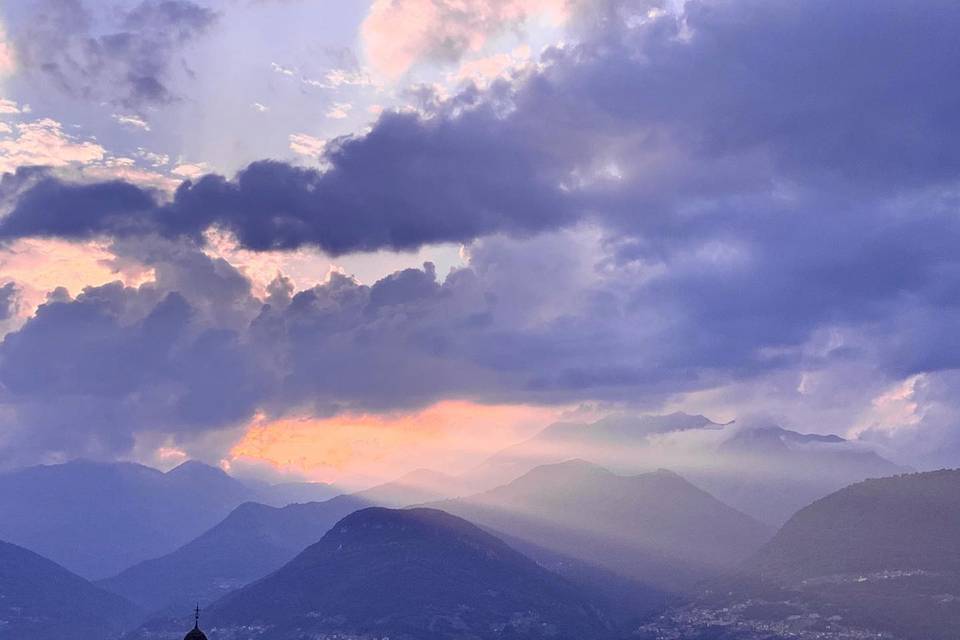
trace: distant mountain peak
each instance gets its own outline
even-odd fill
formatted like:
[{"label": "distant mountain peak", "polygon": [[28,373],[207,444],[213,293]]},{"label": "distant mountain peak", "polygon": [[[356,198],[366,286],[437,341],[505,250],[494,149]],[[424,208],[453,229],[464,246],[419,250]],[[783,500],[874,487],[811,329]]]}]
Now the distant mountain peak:
[{"label": "distant mountain peak", "polygon": [[354,493],[357,497],[366,500],[371,504],[396,507],[409,506],[437,500],[457,495],[458,479],[430,469],[420,468],[412,471],[394,480]]},{"label": "distant mountain peak", "polygon": [[174,476],[181,475],[191,475],[204,474],[231,477],[225,471],[218,467],[213,466],[198,460],[191,459],[180,464],[166,472],[166,475]]},{"label": "distant mountain peak", "polygon": [[450,481],[451,477],[441,472],[426,468],[417,468],[403,475],[393,482],[412,484],[422,484],[444,482]]},{"label": "distant mountain peak", "polygon": [[643,438],[654,434],[701,429],[722,429],[724,425],[713,421],[702,415],[677,411],[669,414],[638,414],[627,412],[612,413],[592,423],[558,422],[550,425],[533,438],[537,440],[554,439],[583,438],[591,435],[619,439],[630,439]]},{"label": "distant mountain peak", "polygon": [[558,481],[577,482],[587,477],[601,477],[616,476],[613,472],[597,464],[578,458],[573,458],[560,462],[536,466],[509,484],[547,481],[552,482]]},{"label": "distant mountain peak", "polygon": [[435,504],[439,507],[513,540],[610,570],[623,576],[665,588],[683,587],[737,562],[756,550],[769,536],[766,526],[722,503],[671,470],[662,469],[635,475],[619,475],[605,468],[578,458],[539,466],[509,483],[471,496]]},{"label": "distant mountain peak", "polygon": [[535,469],[559,471],[575,470],[595,472],[610,473],[607,469],[599,465],[581,458],[570,458],[570,459],[552,464],[542,465]]},{"label": "distant mountain peak", "polygon": [[766,425],[754,427],[745,427],[735,432],[722,446],[729,449],[735,448],[783,449],[795,445],[809,445],[813,444],[834,445],[843,444],[849,442],[844,438],[834,434],[826,434],[804,433],[788,429],[775,425]]}]

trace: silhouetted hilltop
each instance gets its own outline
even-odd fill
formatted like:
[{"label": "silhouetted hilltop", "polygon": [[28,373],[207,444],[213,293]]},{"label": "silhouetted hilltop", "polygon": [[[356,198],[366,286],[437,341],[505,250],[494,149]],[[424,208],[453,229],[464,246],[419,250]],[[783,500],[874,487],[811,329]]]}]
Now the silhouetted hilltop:
[{"label": "silhouetted hilltop", "polygon": [[[601,638],[609,632],[603,618],[574,587],[469,522],[437,510],[368,508],[345,517],[318,542],[273,574],[215,603],[205,614],[206,625],[219,640],[262,637],[283,640],[341,634],[336,637],[432,640],[459,638]],[[155,625],[140,630],[132,637],[155,637],[159,632]]]},{"label": "silhouetted hilltop", "polygon": [[86,640],[116,637],[137,620],[139,613],[133,605],[117,595],[104,591],[55,563],[31,551],[10,543],[0,542],[0,636],[6,640]]},{"label": "silhouetted hilltop", "polygon": [[787,602],[822,620],[836,620],[851,627],[888,633],[914,640],[953,640],[960,625],[960,470],[945,470],[862,481],[817,501],[798,512],[761,551],[746,564],[747,576],[758,578],[761,586],[746,590],[749,597]]},{"label": "silhouetted hilltop", "polygon": [[340,496],[324,502],[294,504],[279,508],[253,503],[246,503],[238,507],[221,522],[195,539],[170,554],[140,563],[98,584],[109,590],[124,596],[149,611],[170,607],[187,611],[194,602],[212,602],[230,591],[243,586],[274,571],[320,538],[339,520],[353,511],[369,505],[365,501],[349,496]]},{"label": "silhouetted hilltop", "polygon": [[886,571],[916,570],[942,572],[960,572],[960,470],[944,470],[868,480],[850,486],[817,501],[798,512],[754,558],[750,565],[768,579],[788,584],[801,580],[838,574],[856,574]]},{"label": "silhouetted hilltop", "polygon": [[170,606],[183,611],[197,601],[210,602],[277,569],[309,545],[318,541],[337,521],[354,511],[371,506],[405,506],[426,500],[434,500],[445,495],[441,490],[454,486],[452,479],[436,472],[418,469],[395,480],[354,494],[337,496],[321,502],[289,505],[281,509],[256,503],[247,503],[238,507],[222,521],[183,546],[166,555],[142,562],[100,583],[104,587],[125,597],[151,611]]}]

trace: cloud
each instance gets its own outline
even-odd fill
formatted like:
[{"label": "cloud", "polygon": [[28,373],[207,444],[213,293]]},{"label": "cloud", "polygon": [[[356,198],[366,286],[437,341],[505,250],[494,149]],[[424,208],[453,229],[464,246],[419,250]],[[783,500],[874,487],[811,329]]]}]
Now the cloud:
[{"label": "cloud", "polygon": [[169,164],[170,158],[168,155],[160,153],[152,152],[142,147],[138,147],[137,152],[137,156],[143,159],[155,167],[160,167]]},{"label": "cloud", "polygon": [[144,119],[136,115],[112,114],[113,119],[120,124],[145,131],[150,131],[150,126]]},{"label": "cloud", "polygon": [[0,115],[14,115],[22,113],[22,108],[13,100],[0,98]]},{"label": "cloud", "polygon": [[228,455],[231,471],[245,464],[270,464],[278,471],[311,478],[316,481],[336,482],[341,487],[345,480],[360,488],[395,479],[417,467],[454,473],[474,465],[493,453],[522,439],[556,418],[557,409],[539,407],[484,405],[466,402],[446,401],[412,412],[398,412],[387,414],[351,414],[322,419],[293,416],[272,421],[258,415]]},{"label": "cloud", "polygon": [[348,117],[350,112],[352,109],[352,104],[348,103],[336,102],[330,105],[325,114],[327,118],[334,119],[343,119]]},{"label": "cloud", "polygon": [[201,162],[199,163],[179,163],[170,171],[175,175],[192,180],[197,179],[203,176],[210,170],[206,163]]},{"label": "cloud", "polygon": [[[221,427],[248,416],[267,388],[249,351],[243,349],[230,325],[244,303],[249,284],[241,275],[221,261],[213,261],[195,253],[140,246],[157,273],[156,280],[135,289],[117,283],[87,288],[74,299],[62,296],[43,304],[21,329],[7,335],[0,346],[0,372],[2,405],[15,411],[16,423],[5,425],[10,449],[0,452],[0,457],[37,455],[38,451],[100,456],[131,450],[136,432],[162,431],[172,433]],[[55,408],[47,402],[54,397],[63,403]],[[237,392],[246,397],[238,402]]]},{"label": "cloud", "polygon": [[48,118],[12,124],[10,133],[5,136],[0,135],[0,173],[11,172],[22,166],[37,166],[62,167],[73,164],[84,164],[102,160],[107,155],[105,149],[93,140],[82,140],[65,132],[61,123]]},{"label": "cloud", "polygon": [[507,53],[500,53],[480,58],[463,61],[455,74],[451,74],[451,78],[459,82],[472,82],[484,88],[497,79],[509,79],[511,74],[523,69],[530,62],[531,52],[528,45],[522,45]]},{"label": "cloud", "polygon": [[215,20],[214,12],[188,0],[144,0],[129,10],[116,14],[116,19],[108,24],[100,24],[82,0],[41,0],[22,16],[22,24],[14,25],[14,43],[19,64],[23,69],[39,75],[70,95],[93,100],[105,100],[131,108],[177,100],[177,94],[169,86],[173,65],[183,48],[207,30]]},{"label": "cloud", "polygon": [[291,68],[283,66],[275,62],[271,62],[271,67],[273,71],[281,75],[291,77],[295,75],[295,71]]},{"label": "cloud", "polygon": [[[864,29],[858,29],[851,10],[813,3],[801,9],[786,4],[745,1],[719,5],[691,5],[682,17],[664,13],[639,21],[598,21],[584,43],[549,52],[540,71],[509,84],[498,82],[485,93],[470,89],[434,106],[426,118],[407,113],[385,114],[367,135],[344,138],[328,149],[330,171],[309,173],[274,163],[255,163],[230,182],[213,175],[183,187],[174,208],[203,200],[205,212],[164,216],[172,221],[144,221],[144,228],[195,234],[199,225],[218,224],[237,231],[248,247],[277,248],[314,244],[334,253],[381,248],[407,249],[433,242],[464,241],[490,232],[537,232],[592,217],[631,236],[622,253],[714,250],[756,261],[756,251],[818,226],[805,223],[815,214],[847,236],[860,225],[904,215],[889,199],[909,193],[916,197],[952,177],[960,157],[948,134],[954,90],[935,80],[936,60],[951,59],[948,28],[958,12],[948,4],[884,9],[864,7]],[[233,200],[241,193],[259,203],[276,196],[275,202],[258,213]],[[339,216],[363,222],[354,238],[337,223]],[[891,29],[899,34],[895,48],[878,35]],[[904,225],[936,224],[903,217]],[[849,50],[854,39],[862,44],[854,56]],[[756,50],[769,48],[774,54],[757,57]],[[629,2],[616,7],[629,18]],[[824,28],[830,47],[818,42]],[[832,74],[814,73],[826,64]],[[786,46],[772,46],[773,34]]]},{"label": "cloud", "polygon": [[294,153],[314,158],[319,158],[323,153],[327,141],[304,133],[289,135],[289,144],[290,148]]},{"label": "cloud", "polygon": [[324,76],[324,81],[304,79],[304,82],[312,86],[335,89],[345,86],[374,86],[375,83],[368,73],[359,69],[354,70],[350,69],[330,69]]},{"label": "cloud", "polygon": [[[241,362],[256,362],[257,382],[233,380],[239,388],[255,388],[239,422],[258,410],[272,416],[294,407],[314,415],[418,408],[451,397],[487,402],[564,404],[580,400],[654,405],[723,389],[755,404],[765,392],[855,423],[872,398],[914,376],[950,381],[960,362],[956,199],[960,90],[946,72],[960,61],[955,43],[960,7],[953,3],[743,1],[688,3],[683,15],[651,10],[651,2],[612,2],[576,19],[581,42],[548,51],[535,69],[481,91],[473,86],[444,101],[426,98],[423,112],[385,113],[368,133],[329,142],[322,171],[273,162],[255,162],[232,178],[203,174],[183,183],[169,201],[125,183],[73,184],[43,176],[15,193],[10,213],[0,220],[0,237],[109,238],[197,247],[211,227],[234,234],[242,248],[265,252],[315,246],[332,255],[383,249],[408,250],[439,242],[465,242],[470,265],[440,281],[431,267],[398,272],[368,287],[334,273],[326,283],[282,297],[241,321],[258,302],[245,293],[204,312],[204,317],[224,316]],[[50,397],[32,405],[12,386],[9,402],[29,425],[44,422],[25,406],[53,407]],[[193,309],[202,306],[186,276],[175,289]],[[124,297],[149,310],[160,303],[138,292]],[[128,320],[101,328],[105,336],[137,322]],[[6,375],[33,375],[28,361]],[[42,312],[20,331],[33,335]],[[143,413],[173,420],[170,413],[151,408]],[[171,429],[199,429],[186,419]],[[142,418],[124,414],[131,430]]]},{"label": "cloud", "polygon": [[[211,174],[183,183],[170,203],[158,203],[150,193],[141,189],[135,200],[137,207],[123,214],[113,195],[118,188],[132,194],[134,185],[69,184],[50,179],[36,185],[0,223],[0,239],[68,234],[77,238],[144,233],[200,238],[205,229],[216,225],[236,234],[243,247],[260,250],[317,246],[332,255],[389,248],[407,250],[438,242],[462,242],[493,231],[531,233],[573,218],[551,176],[542,174],[540,166],[550,167],[541,150],[520,145],[510,130],[493,126],[497,116],[488,108],[462,116],[470,123],[420,119],[416,114],[389,113],[381,117],[373,132],[363,138],[343,139],[328,145],[325,159],[332,168],[323,172],[267,161],[251,164],[231,181]],[[515,189],[516,180],[525,180],[524,190]],[[69,226],[58,223],[58,217],[69,218]],[[107,199],[102,206],[93,193]],[[370,170],[379,176],[371,181]]]},{"label": "cloud", "polygon": [[16,69],[16,61],[14,52],[14,48],[10,41],[3,23],[0,23],[0,77],[12,74]]},{"label": "cloud", "polygon": [[455,62],[466,53],[480,51],[487,41],[507,30],[521,27],[531,15],[545,14],[557,22],[563,22],[568,16],[568,1],[562,0],[375,0],[361,28],[362,37],[367,57],[377,70],[389,76],[398,76],[420,61]]},{"label": "cloud", "polygon": [[0,286],[0,322],[8,320],[12,318],[16,315],[19,304],[20,291],[15,282],[9,281]]},{"label": "cloud", "polygon": [[20,329],[7,335],[0,345],[0,400],[12,444],[0,455],[29,457],[41,454],[111,456],[130,452],[138,434],[157,432],[188,439],[201,433],[243,424],[260,411],[279,417],[303,408],[311,415],[332,415],[341,411],[421,406],[439,399],[442,388],[477,391],[469,380],[500,378],[481,365],[457,364],[436,353],[419,322],[430,317],[448,340],[447,317],[468,323],[488,306],[467,272],[444,285],[437,284],[432,267],[398,272],[368,287],[335,273],[324,284],[299,292],[270,286],[268,307],[252,297],[248,280],[228,264],[176,244],[138,240],[113,248],[121,256],[151,265],[155,278],[135,288],[115,283],[86,288],[74,299],[61,295],[41,306]]},{"label": "cloud", "polygon": [[960,389],[960,372],[953,370],[913,376],[894,385],[875,398],[869,420],[859,434],[859,439],[879,447],[889,456],[918,468],[933,468],[956,467],[960,458],[960,404],[955,400]]}]

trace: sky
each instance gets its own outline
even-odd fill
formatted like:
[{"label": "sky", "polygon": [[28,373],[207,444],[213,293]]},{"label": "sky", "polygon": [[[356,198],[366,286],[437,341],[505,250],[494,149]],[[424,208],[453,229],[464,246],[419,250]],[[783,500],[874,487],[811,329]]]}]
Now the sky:
[{"label": "sky", "polygon": [[917,469],[960,465],[960,255],[957,251],[960,108],[960,5],[951,1],[613,0],[12,0],[0,11],[0,469],[72,459],[135,460],[164,468],[195,457],[241,473],[361,484],[422,466],[455,473],[552,422],[622,412],[690,411],[719,421],[763,421],[806,432],[840,434]]}]

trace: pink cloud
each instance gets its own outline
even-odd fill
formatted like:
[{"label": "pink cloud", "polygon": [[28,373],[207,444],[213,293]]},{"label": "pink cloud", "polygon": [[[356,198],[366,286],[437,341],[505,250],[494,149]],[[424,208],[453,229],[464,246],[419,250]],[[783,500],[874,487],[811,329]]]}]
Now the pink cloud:
[{"label": "pink cloud", "polygon": [[531,17],[543,15],[559,25],[568,18],[568,0],[375,0],[361,28],[361,34],[368,59],[378,71],[392,77],[397,77],[421,60],[455,61],[468,52],[479,52],[490,39],[507,30],[521,26]]},{"label": "pink cloud", "polygon": [[33,315],[38,305],[44,302],[49,293],[59,287],[64,287],[73,294],[88,286],[96,286],[119,280],[128,286],[137,286],[154,278],[152,269],[133,264],[119,264],[110,249],[108,241],[92,241],[82,243],[48,239],[23,239],[8,245],[0,255],[0,271],[3,275],[3,281],[15,281],[22,291],[18,323]]},{"label": "pink cloud", "polygon": [[14,124],[6,135],[0,138],[0,173],[14,171],[18,166],[39,165],[54,167],[62,167],[72,164],[85,164],[102,160],[106,155],[106,151],[102,146],[91,140],[80,140],[64,132],[60,122],[47,118],[29,122]]},{"label": "pink cloud", "polygon": [[326,140],[303,133],[289,135],[289,147],[294,153],[316,159],[322,154],[326,143]]},{"label": "pink cloud", "polygon": [[9,41],[4,27],[0,23],[0,76],[8,75],[14,72],[16,67],[13,47]]},{"label": "pink cloud", "polygon": [[456,73],[450,77],[459,82],[472,82],[481,87],[487,86],[494,80],[508,77],[514,72],[530,62],[531,52],[529,45],[522,45],[507,53],[500,53],[485,57],[463,61]]}]

